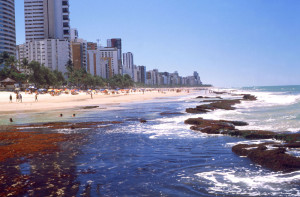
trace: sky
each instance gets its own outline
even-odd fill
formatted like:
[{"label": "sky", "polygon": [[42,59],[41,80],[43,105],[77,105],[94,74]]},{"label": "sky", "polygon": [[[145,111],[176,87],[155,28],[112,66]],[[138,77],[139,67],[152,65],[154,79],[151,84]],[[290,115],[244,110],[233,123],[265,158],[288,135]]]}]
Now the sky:
[{"label": "sky", "polygon": [[[203,83],[221,87],[233,87],[271,85],[300,85],[300,0],[294,0],[155,0],[70,0],[70,20],[71,28],[77,28],[79,32],[79,37],[96,43],[99,38],[101,46],[106,46],[106,40],[110,38],[122,38],[122,52],[132,52],[134,56],[134,64],[143,65],[149,70],[158,68],[160,72],[166,71],[171,72],[178,71],[181,76],[187,76],[192,75],[194,70],[198,72]],[[23,0],[16,0],[16,23],[17,45],[25,41],[24,14]]]}]

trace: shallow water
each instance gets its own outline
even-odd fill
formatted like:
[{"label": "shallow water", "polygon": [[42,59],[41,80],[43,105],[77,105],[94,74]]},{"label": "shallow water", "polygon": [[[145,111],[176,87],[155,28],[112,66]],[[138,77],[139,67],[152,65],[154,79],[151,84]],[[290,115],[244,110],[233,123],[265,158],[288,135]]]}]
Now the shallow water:
[{"label": "shallow water", "polygon": [[[57,186],[67,193],[80,195],[89,193],[93,196],[222,196],[300,196],[300,172],[285,174],[273,172],[255,165],[247,158],[240,157],[231,152],[231,147],[235,144],[245,141],[244,139],[218,135],[208,135],[191,131],[188,126],[183,123],[187,118],[201,116],[186,114],[161,115],[160,112],[184,112],[187,107],[194,107],[199,104],[200,99],[194,99],[199,93],[193,95],[177,98],[158,99],[151,101],[120,105],[118,109],[109,111],[97,110],[75,111],[79,115],[74,118],[64,116],[63,121],[83,122],[87,121],[109,121],[116,120],[124,122],[120,124],[109,124],[104,127],[95,129],[72,129],[56,130],[52,132],[71,133],[85,133],[84,137],[79,143],[73,144],[63,143],[62,152],[56,155],[49,155],[42,159],[34,159],[22,165],[19,172],[31,175],[33,180],[46,184],[49,177],[56,173],[69,174],[68,178]],[[248,116],[253,116],[254,121],[256,116],[251,113],[262,114],[271,109],[245,108],[241,105],[237,111],[224,112],[220,111],[210,113],[204,116],[216,118],[220,117],[238,120],[244,119],[251,120]],[[42,114],[47,120],[40,118],[40,114],[28,114],[20,120],[16,117],[16,122],[25,123],[24,118],[30,122],[53,121],[57,119],[56,112]],[[41,185],[42,190],[35,194],[48,194],[52,190],[46,189],[46,185]],[[138,118],[146,119],[147,123],[139,123]],[[72,114],[73,112],[67,110],[64,114]],[[1,170],[10,168],[1,166]],[[289,128],[298,127],[294,125]]]}]

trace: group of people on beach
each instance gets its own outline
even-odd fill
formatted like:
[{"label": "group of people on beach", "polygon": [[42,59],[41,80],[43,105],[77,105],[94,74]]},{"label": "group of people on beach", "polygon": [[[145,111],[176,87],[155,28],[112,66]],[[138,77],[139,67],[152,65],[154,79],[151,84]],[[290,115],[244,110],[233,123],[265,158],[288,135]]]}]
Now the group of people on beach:
[{"label": "group of people on beach", "polygon": [[[22,104],[22,94],[21,94],[17,92],[16,93],[16,102],[21,102]],[[13,98],[11,93],[9,97],[9,102],[12,103]],[[38,100],[38,95],[36,92],[35,97],[35,102],[39,101]]]},{"label": "group of people on beach", "polygon": [[[16,102],[21,102],[22,104],[22,94],[16,93]],[[12,98],[13,100],[11,93],[9,97],[10,103],[12,103]]]}]

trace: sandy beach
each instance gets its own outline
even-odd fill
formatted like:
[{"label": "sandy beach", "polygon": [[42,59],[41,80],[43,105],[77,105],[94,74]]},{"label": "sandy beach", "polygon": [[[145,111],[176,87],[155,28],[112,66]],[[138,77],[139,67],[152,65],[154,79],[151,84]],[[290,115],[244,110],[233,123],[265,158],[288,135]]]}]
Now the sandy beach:
[{"label": "sandy beach", "polygon": [[[153,99],[160,97],[168,97],[179,96],[189,94],[185,91],[178,92],[174,91],[165,91],[163,92],[155,90],[156,91],[147,91],[143,93],[141,92],[134,92],[126,94],[117,94],[105,95],[100,93],[98,94],[93,94],[93,98],[92,100],[91,95],[83,92],[76,95],[66,94],[62,94],[58,96],[52,96],[49,94],[39,94],[37,103],[35,100],[35,94],[27,94],[23,92],[19,92],[22,94],[22,102],[16,102],[16,94],[9,92],[0,92],[0,107],[1,105],[0,113],[2,114],[22,112],[40,112],[50,110],[64,109],[68,109],[86,106],[97,105],[109,105],[123,103],[148,100]],[[12,95],[12,103],[9,102],[9,96]]]}]

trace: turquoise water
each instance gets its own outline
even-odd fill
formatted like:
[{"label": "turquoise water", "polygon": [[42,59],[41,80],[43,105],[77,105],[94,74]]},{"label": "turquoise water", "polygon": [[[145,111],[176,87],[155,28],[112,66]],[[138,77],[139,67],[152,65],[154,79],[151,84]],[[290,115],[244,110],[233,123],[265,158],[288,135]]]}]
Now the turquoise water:
[{"label": "turquoise water", "polygon": [[203,117],[217,119],[240,120],[248,122],[249,126],[242,128],[249,129],[255,129],[277,131],[289,131],[296,132],[300,131],[300,86],[265,86],[261,87],[247,87],[238,89],[233,93],[249,93],[257,96],[257,101],[245,101],[240,104],[236,105],[237,110],[232,111],[228,111],[218,110],[209,114],[204,115]]}]

